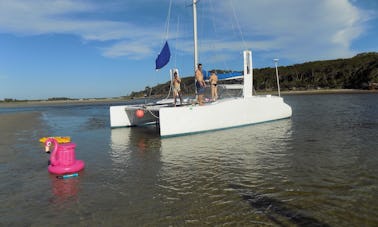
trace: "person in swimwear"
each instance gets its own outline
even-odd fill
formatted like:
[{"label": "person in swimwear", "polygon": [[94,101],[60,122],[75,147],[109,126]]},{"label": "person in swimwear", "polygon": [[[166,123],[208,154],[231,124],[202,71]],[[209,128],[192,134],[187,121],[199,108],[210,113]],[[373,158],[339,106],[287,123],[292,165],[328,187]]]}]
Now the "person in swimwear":
[{"label": "person in swimwear", "polygon": [[195,76],[196,84],[195,82],[198,97],[197,99],[200,106],[201,106],[204,104],[203,99],[204,96],[206,83],[205,84],[204,77],[202,71],[202,64],[198,64],[197,70],[195,72]]},{"label": "person in swimwear", "polygon": [[217,84],[218,78],[214,71],[211,74],[210,79],[209,77],[210,86],[211,84],[211,89],[212,101],[216,101],[217,97],[218,99],[217,88]]},{"label": "person in swimwear", "polygon": [[180,101],[180,105],[182,105],[182,101],[181,90],[180,86],[181,82],[180,78],[178,76],[177,71],[174,72],[174,77],[172,82],[173,84],[173,94],[174,102],[174,106],[176,106],[176,98],[179,97]]}]

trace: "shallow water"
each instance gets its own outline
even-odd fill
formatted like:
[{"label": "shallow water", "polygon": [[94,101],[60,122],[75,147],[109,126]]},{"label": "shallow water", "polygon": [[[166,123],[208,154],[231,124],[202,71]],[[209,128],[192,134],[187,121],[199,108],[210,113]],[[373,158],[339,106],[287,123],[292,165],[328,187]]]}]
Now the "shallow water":
[{"label": "shallow water", "polygon": [[[30,109],[40,112],[42,122],[38,128],[17,134],[17,143],[9,145],[8,155],[0,163],[1,225],[18,225],[45,226],[54,223],[59,225],[106,226],[195,226],[208,225],[275,226],[378,226],[378,153],[376,136],[378,132],[378,94],[373,94],[301,95],[285,97],[286,102],[293,107],[293,117],[289,119],[239,128],[179,137],[161,139],[153,127],[109,129],[108,105],[43,107]],[[58,180],[47,172],[47,157],[38,141],[39,137],[47,135],[69,135],[77,145],[76,157],[85,161],[86,169],[76,178]],[[23,107],[22,112],[31,110]]]}]

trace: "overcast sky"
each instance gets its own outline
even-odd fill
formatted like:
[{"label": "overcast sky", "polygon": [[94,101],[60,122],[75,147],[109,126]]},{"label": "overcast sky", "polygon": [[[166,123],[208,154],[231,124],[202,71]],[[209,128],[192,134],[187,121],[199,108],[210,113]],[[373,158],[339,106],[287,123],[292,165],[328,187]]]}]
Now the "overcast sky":
[{"label": "overcast sky", "polygon": [[[178,67],[182,76],[193,76],[193,37],[191,0],[173,0],[170,8],[170,0],[107,0],[0,0],[0,99],[8,98],[25,99],[42,99],[54,97],[86,98],[95,97],[117,97],[168,81],[170,68]],[[198,4],[198,17],[199,59],[206,69],[219,69],[242,70],[242,50],[252,49],[254,68],[274,67],[273,58],[280,58],[279,65],[289,65],[310,61],[340,58],[348,58],[362,52],[378,52],[378,0],[272,0],[256,1],[248,0],[200,0]],[[170,63],[157,73],[154,69],[156,58],[167,38],[172,54]]]}]

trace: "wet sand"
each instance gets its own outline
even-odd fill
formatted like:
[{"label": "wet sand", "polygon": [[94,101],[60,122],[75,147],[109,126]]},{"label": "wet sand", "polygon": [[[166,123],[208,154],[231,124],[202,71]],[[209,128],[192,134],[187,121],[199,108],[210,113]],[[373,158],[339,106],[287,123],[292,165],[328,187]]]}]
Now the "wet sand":
[{"label": "wet sand", "polygon": [[[0,162],[5,162],[11,156],[9,156],[14,150],[15,144],[19,143],[18,138],[21,135],[26,132],[29,132],[39,128],[42,123],[41,118],[40,120],[41,113],[37,112],[20,112],[16,113],[8,113],[0,114]],[[33,137],[29,139],[34,139]]]},{"label": "wet sand", "polygon": [[18,112],[16,113],[8,113],[0,114],[0,135],[2,136],[11,135],[15,132],[22,130],[31,130],[36,127],[37,124],[41,121],[40,119],[41,113],[37,112]]}]

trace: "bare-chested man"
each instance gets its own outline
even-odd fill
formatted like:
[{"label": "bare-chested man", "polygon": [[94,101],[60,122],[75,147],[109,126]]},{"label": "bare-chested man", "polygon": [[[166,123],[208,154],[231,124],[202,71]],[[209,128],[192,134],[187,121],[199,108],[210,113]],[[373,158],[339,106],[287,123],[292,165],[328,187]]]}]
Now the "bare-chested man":
[{"label": "bare-chested man", "polygon": [[197,70],[195,71],[196,87],[198,97],[198,101],[199,105],[204,105],[203,100],[205,89],[206,83],[205,85],[204,77],[202,71],[202,64],[198,64]]}]

